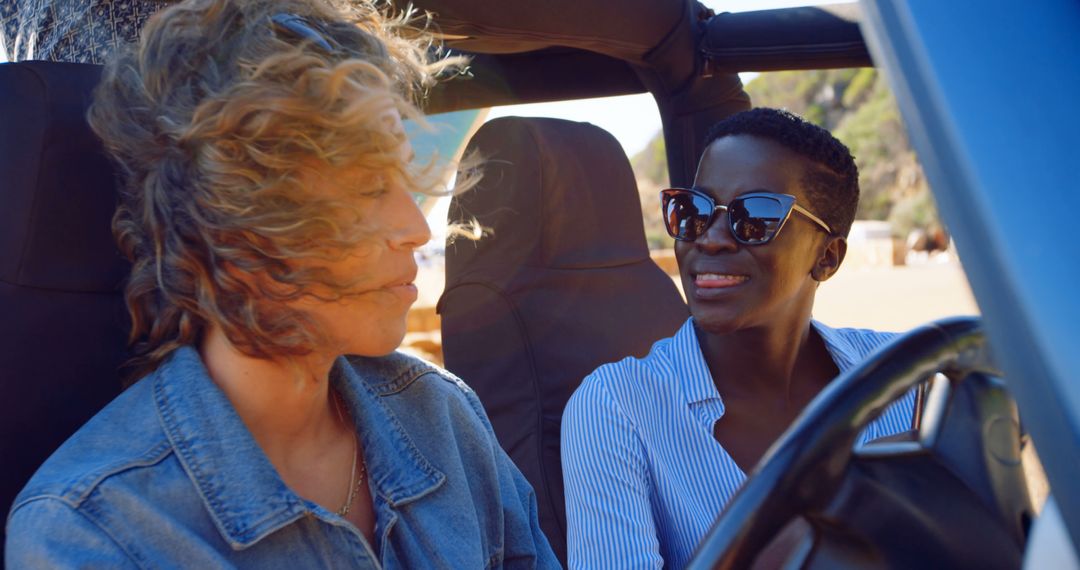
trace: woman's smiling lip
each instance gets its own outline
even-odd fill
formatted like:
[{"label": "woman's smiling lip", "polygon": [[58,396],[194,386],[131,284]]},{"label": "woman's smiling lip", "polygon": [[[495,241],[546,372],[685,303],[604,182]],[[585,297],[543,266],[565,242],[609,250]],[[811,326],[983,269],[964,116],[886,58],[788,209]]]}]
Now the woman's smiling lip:
[{"label": "woman's smiling lip", "polygon": [[724,289],[734,287],[741,285],[749,280],[749,276],[741,274],[735,274],[712,272],[703,272],[694,274],[694,284],[699,289]]}]

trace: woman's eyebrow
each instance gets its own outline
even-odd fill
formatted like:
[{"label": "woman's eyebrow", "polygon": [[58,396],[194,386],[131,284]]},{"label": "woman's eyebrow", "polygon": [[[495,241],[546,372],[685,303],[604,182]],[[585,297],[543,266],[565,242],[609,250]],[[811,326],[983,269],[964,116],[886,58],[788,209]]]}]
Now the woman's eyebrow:
[{"label": "woman's eyebrow", "polygon": [[346,173],[337,180],[346,188],[365,187],[375,184],[381,184],[383,181],[381,173],[376,172],[355,170],[351,172]]}]

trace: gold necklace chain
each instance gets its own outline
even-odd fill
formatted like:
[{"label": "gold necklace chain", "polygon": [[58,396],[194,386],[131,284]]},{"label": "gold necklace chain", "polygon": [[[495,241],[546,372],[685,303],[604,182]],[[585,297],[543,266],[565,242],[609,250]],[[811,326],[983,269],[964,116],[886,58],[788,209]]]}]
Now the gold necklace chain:
[{"label": "gold necklace chain", "polygon": [[[350,428],[353,438],[353,458],[351,466],[350,477],[345,502],[342,507],[337,510],[337,514],[343,517],[347,516],[350,511],[352,505],[356,499],[356,495],[365,478],[366,472],[366,466],[359,463],[358,442],[358,437],[354,428]],[[349,427],[345,421],[341,403],[338,395],[335,391],[333,395],[335,406],[339,419],[346,427]],[[359,464],[359,476],[357,476],[358,466]]]}]

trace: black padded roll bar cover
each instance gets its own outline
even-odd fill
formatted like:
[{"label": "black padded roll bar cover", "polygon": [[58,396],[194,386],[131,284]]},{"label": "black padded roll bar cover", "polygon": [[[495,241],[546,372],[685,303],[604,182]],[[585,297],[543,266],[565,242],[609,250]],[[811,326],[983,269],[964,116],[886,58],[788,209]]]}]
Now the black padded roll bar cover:
[{"label": "black padded roll bar cover", "polygon": [[552,48],[536,52],[501,54],[482,54],[470,53],[469,76],[441,82],[432,89],[421,102],[426,113],[432,114],[484,107],[635,94],[646,90],[632,66],[625,61],[586,51],[562,48]]},{"label": "black padded roll bar cover", "polygon": [[707,22],[705,38],[701,48],[713,68],[724,72],[867,67],[873,64],[859,27],[859,14],[858,5],[841,5],[791,8],[734,13],[721,13],[714,16]]},{"label": "black padded roll bar cover", "polygon": [[687,84],[696,75],[698,59],[697,42],[703,32],[701,21],[707,10],[694,0],[553,0],[542,2],[511,0],[500,2],[496,10],[488,0],[393,0],[400,10],[411,4],[432,14],[434,26],[449,49],[473,56],[473,77],[443,82],[434,88],[424,106],[429,113],[487,106],[619,95],[655,90],[666,96]]},{"label": "black padded roll bar cover", "polygon": [[578,0],[547,0],[543,2],[524,0],[503,0],[495,10],[489,0],[394,0],[398,6],[414,5],[433,14],[437,29],[454,49],[480,53],[520,53],[558,46],[575,48],[611,56],[626,61],[639,62],[680,23],[688,0],[596,0],[585,2]]},{"label": "black padded roll bar cover", "polygon": [[593,125],[554,119],[511,118],[492,120],[478,131],[467,148],[485,157],[484,177],[477,187],[453,199],[449,216],[451,222],[477,221],[491,233],[476,242],[459,239],[447,248],[446,289],[439,303],[446,366],[476,390],[492,422],[499,441],[536,490],[541,525],[560,559],[565,563],[565,513],[558,436],[564,406],[583,378],[602,364],[645,354],[656,340],[672,335],[688,317],[688,311],[674,284],[651,260],[644,236],[640,203],[629,162],[614,137]]},{"label": "black padded roll bar cover", "polygon": [[111,240],[110,221],[116,202],[115,178],[102,149],[84,119],[92,91],[99,79],[101,69],[94,65],[48,62],[0,63],[0,300],[0,455],[4,467],[0,472],[0,512],[6,515],[13,498],[48,455],[122,389],[118,369],[125,358],[127,326],[120,289],[127,267]]}]

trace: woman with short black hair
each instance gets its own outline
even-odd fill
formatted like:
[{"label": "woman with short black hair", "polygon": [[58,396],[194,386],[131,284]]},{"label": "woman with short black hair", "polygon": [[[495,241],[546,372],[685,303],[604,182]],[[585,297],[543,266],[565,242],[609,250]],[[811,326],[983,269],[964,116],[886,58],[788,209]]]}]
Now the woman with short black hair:
[{"label": "woman with short black hair", "polygon": [[[569,563],[572,568],[681,568],[760,457],[822,388],[894,335],[865,330],[833,329],[811,318],[816,288],[839,270],[858,199],[858,172],[848,149],[828,132],[786,111],[760,108],[735,115],[718,123],[710,132],[693,187],[666,189],[661,196],[663,218],[674,243],[682,282],[692,316],[673,337],[656,342],[648,356],[605,365],[586,378],[568,404],[563,419],[562,455],[567,505]],[[911,429],[914,393],[893,405],[862,434],[861,442]]]}]

